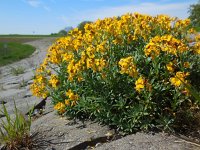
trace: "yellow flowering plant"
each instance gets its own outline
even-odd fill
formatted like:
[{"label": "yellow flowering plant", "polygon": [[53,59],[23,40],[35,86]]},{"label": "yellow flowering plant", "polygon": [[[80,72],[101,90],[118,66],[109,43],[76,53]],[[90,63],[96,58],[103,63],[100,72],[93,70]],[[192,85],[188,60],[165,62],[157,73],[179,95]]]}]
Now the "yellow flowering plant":
[{"label": "yellow flowering plant", "polygon": [[[54,105],[54,109],[60,114],[65,114],[74,117],[88,117],[113,126],[125,132],[132,132],[139,129],[145,129],[162,126],[165,130],[165,126],[172,125],[176,122],[176,114],[183,110],[189,110],[195,103],[195,105],[200,103],[191,97],[189,91],[185,92],[185,88],[179,79],[193,86],[198,90],[200,89],[199,72],[199,48],[200,38],[195,38],[195,44],[191,46],[189,37],[192,30],[190,27],[190,20],[186,19],[182,20],[164,15],[152,16],[135,13],[133,14],[126,14],[119,17],[107,18],[85,25],[84,33],[76,28],[71,31],[66,37],[61,37],[49,48],[46,59],[36,71],[34,81],[31,87],[33,94],[40,97],[50,96]],[[196,37],[200,36],[195,32]]]}]

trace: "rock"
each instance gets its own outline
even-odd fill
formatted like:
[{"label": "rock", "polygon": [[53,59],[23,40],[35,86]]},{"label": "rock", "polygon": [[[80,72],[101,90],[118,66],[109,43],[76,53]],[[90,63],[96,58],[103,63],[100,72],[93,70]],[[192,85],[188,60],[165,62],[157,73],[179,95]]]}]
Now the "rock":
[{"label": "rock", "polygon": [[[29,116],[30,112],[32,116],[36,115],[41,112],[41,111],[45,109],[47,97],[45,98],[42,100],[41,99],[41,103],[40,101],[37,105],[35,105],[33,109],[29,110],[26,114],[27,116],[28,114]],[[33,112],[31,112],[31,111],[32,111]]]},{"label": "rock", "polygon": [[6,149],[4,145],[0,145],[0,150],[6,150]]}]

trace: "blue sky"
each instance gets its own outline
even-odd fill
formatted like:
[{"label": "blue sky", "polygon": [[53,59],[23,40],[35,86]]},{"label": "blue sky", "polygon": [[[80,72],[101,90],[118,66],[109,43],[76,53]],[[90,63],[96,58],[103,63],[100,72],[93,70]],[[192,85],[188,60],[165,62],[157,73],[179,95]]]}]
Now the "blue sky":
[{"label": "blue sky", "polygon": [[1,9],[0,18],[0,34],[46,34],[55,33],[64,28],[68,26],[76,27],[78,23],[85,20],[94,21],[99,18],[118,16],[128,12],[136,12],[153,15],[160,14],[167,14],[171,16],[176,16],[180,18],[187,18],[189,5],[197,3],[198,0],[0,0],[0,11]]}]

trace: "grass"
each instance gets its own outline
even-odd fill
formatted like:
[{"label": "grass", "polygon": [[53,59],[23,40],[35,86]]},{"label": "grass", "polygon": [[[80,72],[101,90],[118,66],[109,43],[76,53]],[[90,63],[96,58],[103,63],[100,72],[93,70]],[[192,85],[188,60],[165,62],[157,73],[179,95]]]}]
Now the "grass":
[{"label": "grass", "polygon": [[38,37],[1,37],[0,35],[0,42],[7,42],[5,43],[9,42],[24,43],[34,41],[42,38]]},{"label": "grass", "polygon": [[32,54],[35,50],[35,48],[33,46],[25,44],[13,42],[0,42],[0,66],[1,66],[11,63],[15,62],[27,57]]},{"label": "grass", "polygon": [[11,67],[11,70],[10,70],[13,75],[18,76],[19,74],[23,74],[25,72],[25,68],[24,68],[20,66],[18,67]]},{"label": "grass", "polygon": [[0,42],[12,42],[23,43],[37,40],[42,38],[55,37],[60,37],[57,35],[58,36],[54,35],[24,35],[12,34],[10,35],[0,35]]},{"label": "grass", "polygon": [[29,149],[33,146],[32,139],[30,135],[31,120],[30,116],[27,120],[26,117],[21,113],[20,113],[16,106],[15,101],[14,104],[14,117],[12,117],[9,115],[4,103],[2,109],[0,109],[0,111],[5,117],[5,119],[1,119],[0,130],[0,144],[3,144],[7,150],[18,150],[23,148],[28,149]]}]

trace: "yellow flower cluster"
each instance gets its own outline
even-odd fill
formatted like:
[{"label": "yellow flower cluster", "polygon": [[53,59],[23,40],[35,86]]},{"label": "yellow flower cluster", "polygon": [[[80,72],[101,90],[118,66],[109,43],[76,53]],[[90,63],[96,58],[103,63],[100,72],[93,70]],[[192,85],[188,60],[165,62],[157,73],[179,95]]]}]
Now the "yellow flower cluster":
[{"label": "yellow flower cluster", "polygon": [[66,109],[65,111],[66,106],[72,106],[76,105],[77,101],[79,97],[76,93],[75,95],[71,89],[70,89],[64,94],[69,98],[64,100],[66,101],[62,102],[58,102],[54,107],[55,111],[56,110],[61,114],[65,113]]},{"label": "yellow flower cluster", "polygon": [[[159,15],[155,17],[135,13],[133,14],[125,14],[120,17],[106,18],[102,20],[98,20],[95,22],[90,24],[86,24],[84,28],[85,29],[84,33],[76,28],[71,31],[68,36],[59,38],[48,50],[47,56],[41,66],[37,69],[34,81],[31,88],[33,94],[40,97],[46,97],[51,92],[58,89],[64,85],[61,84],[67,85],[85,81],[84,77],[89,72],[100,75],[104,79],[109,76],[108,69],[119,66],[119,73],[128,75],[129,76],[135,78],[141,73],[140,68],[136,68],[135,58],[132,57],[137,46],[141,44],[141,49],[144,49],[145,56],[150,57],[153,59],[163,53],[172,55],[174,61],[180,53],[188,51],[189,47],[184,43],[185,41],[176,38],[180,31],[188,25],[189,20],[180,20],[164,15]],[[63,99],[56,104],[54,108],[63,114],[65,106],[74,106],[79,98],[78,94],[75,94],[71,89],[66,92],[64,96],[60,93],[62,95]],[[151,89],[151,85],[147,85],[144,77],[139,77],[135,83],[135,90],[139,92],[146,86],[147,88]],[[177,87],[181,85],[179,78],[184,81],[187,74],[181,72],[177,72],[175,77],[170,78],[171,83]],[[169,60],[173,62],[167,62],[166,67],[171,74],[176,70],[176,66],[172,60]],[[199,38],[194,46],[195,52],[199,54],[200,45]],[[189,62],[186,62],[182,65],[186,68],[190,67]],[[148,43],[146,47],[144,43]],[[65,87],[68,89],[72,87]],[[127,57],[121,57],[128,55]]]},{"label": "yellow flower cluster", "polygon": [[49,80],[49,84],[54,88],[56,88],[58,86],[59,82],[58,77],[56,75],[52,74]]},{"label": "yellow flower cluster", "polygon": [[188,27],[188,26],[190,23],[191,22],[190,19],[185,19],[183,20],[177,20],[175,23],[175,28],[180,30],[184,28]]},{"label": "yellow flower cluster", "polygon": [[135,65],[133,61],[133,57],[129,56],[130,57],[123,58],[122,57],[118,63],[121,70],[120,71],[121,74],[127,74],[132,77],[136,77],[138,73]]},{"label": "yellow flower cluster", "polygon": [[66,107],[67,106],[71,105],[72,106],[76,105],[76,103],[79,97],[78,95],[73,93],[71,89],[67,91],[66,94],[66,96],[70,99],[66,99],[65,102]]},{"label": "yellow flower cluster", "polygon": [[[49,94],[49,92],[46,87],[47,83],[46,85],[47,80],[43,74],[41,73],[44,72],[45,68],[46,68],[44,64],[41,64],[39,68],[36,71],[36,75],[32,85],[30,87],[31,92],[32,90],[33,95],[37,96],[38,97],[46,98]],[[49,70],[46,70],[47,74],[49,74]]]},{"label": "yellow flower cluster", "polygon": [[146,56],[151,56],[152,59],[160,55],[161,51],[168,53],[166,54],[171,54],[177,56],[178,53],[182,53],[188,50],[188,47],[181,41],[175,38],[171,35],[165,35],[163,36],[156,36],[150,40],[150,42],[145,46],[145,50],[144,51]]},{"label": "yellow flower cluster", "polygon": [[[175,59],[174,61],[170,62],[167,64],[166,65],[167,70],[172,73],[173,73],[176,68],[177,68],[177,63]],[[183,67],[186,68],[190,68],[190,63],[188,62],[183,62]]]},{"label": "yellow flower cluster", "polygon": [[65,111],[65,104],[61,102],[58,102],[54,107],[55,111],[56,110],[61,114],[63,114]]},{"label": "yellow flower cluster", "polygon": [[135,83],[135,87],[136,91],[140,92],[145,86],[145,79],[143,77],[139,77],[136,81]]},{"label": "yellow flower cluster", "polygon": [[174,72],[174,66],[172,62],[169,62],[166,66],[167,70],[170,72]]},{"label": "yellow flower cluster", "polygon": [[176,73],[175,77],[171,77],[170,80],[171,84],[177,87],[181,87],[180,86],[184,84],[182,83],[187,83],[187,80],[184,79],[190,74],[188,73],[180,72],[180,71]]}]

